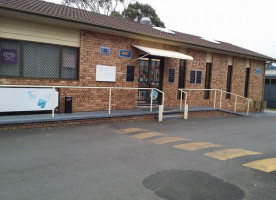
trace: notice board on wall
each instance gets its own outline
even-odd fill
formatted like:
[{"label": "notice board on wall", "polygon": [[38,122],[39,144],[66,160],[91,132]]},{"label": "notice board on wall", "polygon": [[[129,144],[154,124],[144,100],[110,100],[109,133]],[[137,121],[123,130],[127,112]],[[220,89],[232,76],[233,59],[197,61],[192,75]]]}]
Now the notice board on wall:
[{"label": "notice board on wall", "polygon": [[[31,111],[43,111],[52,110],[52,99],[53,89],[49,88],[0,88],[0,93],[2,94],[0,100],[0,112],[10,112]],[[54,91],[54,107],[57,107],[59,102],[59,93],[56,91]]]},{"label": "notice board on wall", "polygon": [[116,66],[110,66],[100,65],[96,65],[96,81],[103,82],[115,82],[116,80]]}]

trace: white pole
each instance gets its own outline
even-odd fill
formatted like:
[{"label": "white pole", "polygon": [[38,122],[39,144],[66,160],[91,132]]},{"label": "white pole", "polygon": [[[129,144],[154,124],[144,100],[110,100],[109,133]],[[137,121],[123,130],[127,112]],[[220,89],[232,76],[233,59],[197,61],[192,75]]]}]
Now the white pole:
[{"label": "white pole", "polygon": [[150,93],[151,103],[150,108],[150,112],[152,112],[152,108],[153,100],[153,89],[151,89],[151,95]]},{"label": "white pole", "polygon": [[222,91],[221,89],[220,100],[220,110],[222,107]]},{"label": "white pole", "polygon": [[112,88],[109,88],[109,116],[111,113],[111,97],[112,93],[111,92]]},{"label": "white pole", "polygon": [[54,107],[55,103],[55,95],[54,97],[55,93],[55,87],[53,87],[52,94],[52,118],[55,118],[54,113],[55,109],[55,105]]},{"label": "white pole", "polygon": [[180,99],[180,110],[182,110],[182,105],[183,95],[183,91],[180,89],[179,91],[181,92]]},{"label": "white pole", "polygon": [[189,105],[185,104],[184,113],[184,119],[188,119],[188,106]]},{"label": "white pole", "polygon": [[214,108],[216,108],[216,91],[215,89],[214,102]]},{"label": "white pole", "polygon": [[237,95],[235,95],[235,101],[234,112],[236,112],[237,108]]},{"label": "white pole", "polygon": [[159,105],[159,110],[158,121],[161,122],[162,122],[163,118],[163,109],[164,109],[163,105]]},{"label": "white pole", "polygon": [[187,105],[187,102],[188,94],[189,93],[185,92],[185,105]]}]

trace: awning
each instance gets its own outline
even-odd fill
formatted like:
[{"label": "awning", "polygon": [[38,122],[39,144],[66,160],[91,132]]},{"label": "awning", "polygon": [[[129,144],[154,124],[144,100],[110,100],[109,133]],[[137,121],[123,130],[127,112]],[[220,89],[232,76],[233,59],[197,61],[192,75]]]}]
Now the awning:
[{"label": "awning", "polygon": [[176,58],[186,60],[193,60],[193,57],[192,57],[188,55],[173,51],[160,49],[153,48],[140,46],[136,45],[131,45],[138,49],[148,54],[156,56],[163,57]]}]

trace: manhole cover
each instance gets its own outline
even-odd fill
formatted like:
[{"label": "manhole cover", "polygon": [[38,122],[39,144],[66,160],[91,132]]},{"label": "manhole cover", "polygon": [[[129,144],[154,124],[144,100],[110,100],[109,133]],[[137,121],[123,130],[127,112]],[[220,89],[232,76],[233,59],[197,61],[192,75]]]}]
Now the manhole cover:
[{"label": "manhole cover", "polygon": [[161,171],[154,174],[144,179],[142,183],[144,187],[151,190],[155,192],[156,195],[162,198],[169,200],[240,200],[244,199],[244,192],[240,188],[233,184],[225,182],[222,180],[210,175],[210,174],[201,171],[197,171],[187,170],[188,171],[180,170],[170,170],[168,171]]}]

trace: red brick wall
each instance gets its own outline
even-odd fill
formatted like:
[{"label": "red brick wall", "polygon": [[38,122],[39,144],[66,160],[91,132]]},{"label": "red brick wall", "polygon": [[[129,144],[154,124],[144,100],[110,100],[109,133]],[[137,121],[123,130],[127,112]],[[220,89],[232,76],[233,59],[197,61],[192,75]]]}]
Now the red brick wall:
[{"label": "red brick wall", "polygon": [[[0,125],[0,131],[17,130],[23,129],[40,128],[48,128],[50,127],[55,128],[65,126],[85,126],[101,124],[106,123],[113,123],[132,122],[143,121],[147,121],[151,120],[156,122],[155,115],[156,114],[151,114],[153,115],[132,116],[121,117],[103,118],[94,119],[72,120],[64,121],[46,122],[30,123],[24,124],[2,125]],[[229,113],[218,111],[198,111],[194,112],[190,112],[188,118],[190,119],[194,118],[219,117],[237,117],[237,115]]]},{"label": "red brick wall", "polygon": [[[180,60],[179,59],[169,58],[165,58],[164,67],[163,87],[163,91],[165,94],[165,107],[174,107],[179,106],[179,104],[177,98],[178,83],[179,73]],[[169,70],[170,68],[175,69],[175,78],[173,83],[169,83],[168,81],[169,75]],[[168,50],[176,51],[179,52],[179,48],[171,46],[166,46],[165,48]]]},{"label": "red brick wall", "polygon": [[[250,73],[249,86],[248,97],[254,100],[258,100],[259,101],[263,100],[264,84],[265,67],[265,63],[263,62],[252,60],[251,59]],[[256,74],[256,69],[259,68],[261,69],[261,74]],[[252,102],[251,107],[251,109],[254,110],[253,107],[254,104]]]},{"label": "red brick wall", "polygon": [[[188,49],[187,54],[193,57],[193,61],[187,61],[186,70],[186,77],[185,88],[196,89],[204,89],[205,85],[206,65],[206,61],[207,53],[203,51]],[[188,105],[191,106],[211,106],[212,102],[209,100],[204,99],[204,92],[202,91],[188,91]],[[191,84],[190,81],[190,72],[191,70],[198,71],[202,71],[202,75],[201,84]],[[211,95],[210,98],[211,100]]]},{"label": "red brick wall", "polygon": [[[0,78],[0,84],[42,85],[84,86],[129,87],[138,87],[137,78],[138,80],[138,61],[130,62],[139,57],[139,52],[130,45],[138,43],[138,41],[128,38],[85,31],[81,31],[80,63],[78,80],[64,80],[42,79],[10,78]],[[60,89],[60,111],[64,112],[64,98],[67,94],[73,97],[73,111],[83,111],[104,110],[108,110],[108,90],[101,89],[93,90]],[[194,89],[197,88],[204,88],[205,83],[206,59],[207,53],[203,51],[188,49],[187,54],[193,57],[194,61],[187,61],[186,76],[186,80],[185,87]],[[177,100],[178,78],[180,60],[171,58],[165,58],[164,66],[163,89],[165,93],[165,107],[172,107],[179,106],[179,100]],[[228,56],[219,54],[213,54],[211,84],[211,88],[226,90],[226,85]],[[263,92],[264,70],[264,62],[251,60],[251,68],[249,90],[249,98],[256,100],[261,100]],[[132,109],[137,107],[137,91],[112,90],[112,109]],[[246,63],[246,59],[234,57],[233,62],[232,92],[243,96],[244,90]],[[116,83],[96,82],[96,64],[117,66],[116,79]],[[204,106],[213,106],[214,92],[210,92],[210,99],[203,99],[204,92],[189,92],[188,103],[191,106],[195,105]],[[190,70],[202,71],[202,80],[201,84],[190,84]],[[126,65],[135,65],[135,78],[134,82],[126,82]],[[222,109],[234,110],[234,98],[226,99],[224,94],[222,100]],[[132,50],[132,58],[119,58],[119,49]],[[174,83],[168,83],[168,74],[169,68],[175,68],[175,78]],[[238,98],[238,111],[245,111],[247,102]],[[101,46],[110,47],[110,56],[101,55],[100,50]],[[165,49],[179,51],[179,47],[165,45]],[[256,75],[256,68],[262,68],[262,74]],[[219,107],[219,103],[220,94],[217,94],[217,102],[216,107]],[[253,104],[251,104],[251,110],[253,110]]]},{"label": "red brick wall", "polygon": [[[65,80],[43,79],[12,78],[0,78],[0,84],[27,85],[37,85],[82,86],[120,87],[137,87],[138,69],[137,62],[130,62],[138,57],[138,51],[130,45],[135,44],[133,39],[84,31],[81,31],[80,61],[79,68],[79,80]],[[109,91],[105,89],[98,90],[84,89],[60,89],[60,111],[64,112],[64,100],[66,95],[73,96],[73,111],[81,111],[104,110],[108,110],[108,97]],[[137,91],[119,90],[112,90],[112,109],[131,109],[136,108],[137,104],[136,102],[137,98]],[[96,64],[116,66],[116,83],[100,82],[95,82],[96,74]],[[126,65],[136,65],[135,70],[135,82],[126,82]],[[132,58],[119,58],[119,49],[132,50]],[[110,56],[101,55],[100,50],[101,46],[110,47]]]},{"label": "red brick wall", "polygon": [[[198,89],[204,89],[205,85],[206,67],[206,60],[207,54],[203,51],[188,49],[187,54],[193,57],[195,59],[192,61],[187,61],[187,65],[186,78],[185,88]],[[226,90],[227,75],[228,67],[228,56],[220,54],[212,54],[212,66],[211,85],[211,89],[217,89]],[[264,62],[251,60],[249,88],[249,93],[248,98],[255,100],[262,100],[263,92],[264,70],[265,72]],[[246,59],[235,57],[233,59],[233,69],[231,89],[231,93],[237,94],[243,96],[244,96],[245,83],[246,67]],[[191,106],[208,106],[213,107],[214,103],[215,91],[210,91],[210,99],[204,99],[204,91],[188,91],[188,104]],[[222,108],[227,110],[234,111],[235,96],[230,95],[230,99],[225,98],[225,93],[223,93],[222,98]],[[202,71],[202,80],[201,84],[190,84],[190,70]],[[237,111],[241,112],[245,112],[247,109],[247,101],[242,98],[238,97],[237,100]],[[216,108],[219,108],[220,104],[219,102],[221,93],[217,91],[216,96]],[[261,68],[262,72],[259,76],[256,73],[256,68]],[[254,105],[253,101],[250,105],[250,110],[255,112]]]}]

